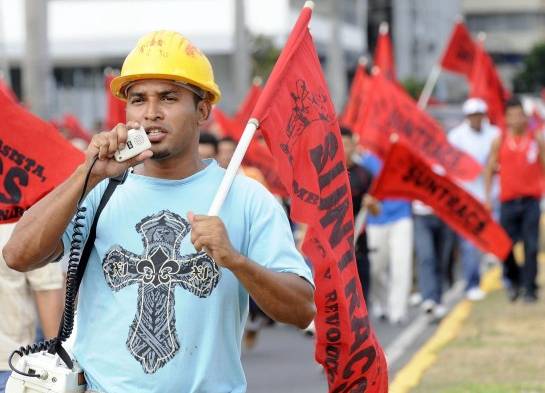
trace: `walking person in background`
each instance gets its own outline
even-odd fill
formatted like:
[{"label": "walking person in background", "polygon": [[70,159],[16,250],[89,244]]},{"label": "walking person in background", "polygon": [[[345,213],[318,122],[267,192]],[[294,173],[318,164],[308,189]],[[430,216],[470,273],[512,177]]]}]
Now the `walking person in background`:
[{"label": "walking person in background", "polygon": [[444,283],[446,280],[446,272],[455,241],[455,234],[450,227],[434,214],[433,210],[428,206],[419,201],[413,202],[415,248],[418,270],[418,282],[421,294],[423,300],[421,306],[424,312],[432,317],[436,321],[442,319],[446,314],[447,310],[442,301]]},{"label": "walking person in background", "polygon": [[[370,214],[367,218],[367,231],[372,284],[370,298],[375,315],[382,319],[387,319],[393,324],[401,324],[406,321],[409,297],[412,279],[413,225],[410,202],[403,199],[386,199],[381,202],[380,213],[376,215]],[[382,163],[378,157],[368,151],[362,158],[361,164],[371,172],[374,177],[378,176],[382,167]]]},{"label": "walking person in background", "polygon": [[[450,143],[473,158],[484,167],[488,161],[493,141],[498,137],[500,131],[497,127],[490,124],[487,117],[488,108],[486,103],[481,98],[470,98],[463,104],[463,112],[466,118],[462,124],[450,131],[448,138]],[[466,296],[469,300],[476,301],[483,299],[485,294],[480,287],[480,269],[483,253],[474,245],[464,238],[460,236],[460,255],[464,277],[466,282]],[[480,201],[485,203],[485,192],[484,171],[476,179],[460,183],[462,187]]]},{"label": "walking person in background", "polygon": [[[366,209],[372,214],[377,215],[380,211],[380,205],[378,201],[368,194],[373,178],[372,172],[356,162],[357,135],[354,135],[350,129],[345,127],[340,127],[345,156],[345,161],[348,172],[351,190],[353,213],[355,219],[362,210]],[[359,278],[367,305],[371,305],[369,295],[371,285],[370,265],[368,253],[367,236],[365,226],[360,233],[356,234],[355,253]]]},{"label": "walking person in background", "polygon": [[533,303],[537,301],[537,289],[536,280],[538,268],[537,259],[540,212],[540,200],[542,191],[540,179],[543,175],[545,168],[545,144],[542,135],[538,132],[532,132],[527,129],[528,121],[521,102],[518,98],[514,97],[507,102],[505,113],[507,128],[503,134],[494,140],[490,157],[486,170],[486,202],[491,206],[492,177],[496,169],[499,168],[501,205],[500,212],[500,223],[514,242],[522,240],[524,248],[524,264],[521,268],[517,265],[512,250],[504,262],[504,280],[509,300],[514,301],[522,294],[525,303]]}]

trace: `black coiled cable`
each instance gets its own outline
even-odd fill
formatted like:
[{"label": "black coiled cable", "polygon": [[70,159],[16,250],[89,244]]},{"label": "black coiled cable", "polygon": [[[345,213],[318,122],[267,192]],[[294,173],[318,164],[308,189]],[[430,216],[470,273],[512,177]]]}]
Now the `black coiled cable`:
[{"label": "black coiled cable", "polygon": [[12,371],[24,376],[40,378],[40,375],[26,373],[16,369],[11,362],[15,354],[22,356],[47,350],[51,354],[57,353],[70,370],[73,366],[72,360],[66,351],[62,346],[62,342],[66,341],[71,335],[73,330],[77,295],[79,284],[77,281],[79,261],[80,262],[83,240],[84,235],[82,229],[84,225],[82,222],[85,218],[86,207],[82,206],[83,201],[85,197],[88,183],[91,172],[99,156],[94,159],[86,175],[82,192],[77,204],[77,208],[74,222],[70,253],[67,272],[65,302],[64,309],[57,337],[19,348],[11,353],[8,363]]}]

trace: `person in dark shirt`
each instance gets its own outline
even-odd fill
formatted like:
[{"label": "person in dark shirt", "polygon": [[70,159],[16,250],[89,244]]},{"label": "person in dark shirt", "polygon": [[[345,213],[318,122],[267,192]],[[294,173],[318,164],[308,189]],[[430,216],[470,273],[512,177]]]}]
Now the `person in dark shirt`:
[{"label": "person in dark shirt", "polygon": [[[341,127],[341,133],[345,156],[346,165],[348,172],[351,190],[354,220],[363,208],[367,209],[372,214],[378,214],[379,210],[379,202],[368,194],[370,188],[374,177],[370,171],[357,163],[353,158],[356,154],[357,142],[357,136],[353,134],[349,128]],[[359,276],[366,303],[369,299],[368,293],[371,284],[370,275],[370,266],[368,256],[368,251],[366,233],[364,227],[360,234],[355,234],[357,238],[355,245],[355,253]]]}]

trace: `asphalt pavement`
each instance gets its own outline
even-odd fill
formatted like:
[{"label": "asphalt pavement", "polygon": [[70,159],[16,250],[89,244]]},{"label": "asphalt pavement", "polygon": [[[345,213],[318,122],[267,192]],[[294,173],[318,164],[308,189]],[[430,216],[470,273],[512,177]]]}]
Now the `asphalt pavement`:
[{"label": "asphalt pavement", "polygon": [[[321,367],[314,359],[314,338],[306,336],[300,331],[290,326],[277,324],[262,329],[257,338],[255,346],[250,350],[244,350],[242,359],[248,383],[248,393],[327,393],[327,382]],[[371,322],[387,355],[389,367],[389,376],[392,381],[396,373],[409,361],[414,353],[431,337],[438,325],[436,321],[432,321],[417,307],[410,307],[409,318],[405,323],[400,325],[393,325],[373,318]],[[462,295],[461,285],[457,283],[445,296],[445,304],[450,308],[458,302]]]}]

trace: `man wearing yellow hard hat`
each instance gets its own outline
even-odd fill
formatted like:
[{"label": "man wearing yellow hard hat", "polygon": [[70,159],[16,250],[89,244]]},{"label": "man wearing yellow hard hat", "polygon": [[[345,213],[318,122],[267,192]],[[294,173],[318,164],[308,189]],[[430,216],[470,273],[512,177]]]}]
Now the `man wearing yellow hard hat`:
[{"label": "man wearing yellow hard hat", "polygon": [[[214,160],[199,160],[198,149],[199,127],[209,116],[212,104],[220,101],[221,93],[215,82],[211,65],[203,53],[179,33],[159,31],[144,36],[126,58],[121,73],[111,84],[112,93],[126,101],[127,123],[94,136],[86,152],[86,161],[62,184],[25,214],[4,250],[4,257],[10,266],[19,270],[29,270],[53,260],[70,249],[73,227],[70,223],[87,174],[90,170],[84,227],[80,229],[86,237],[109,179],[131,168],[124,183],[117,187],[100,214],[94,245],[80,289],[78,309],[78,332],[73,353],[84,371],[89,391],[112,393],[143,392],[210,393],[247,391],[240,359],[242,333],[247,313],[249,293],[266,313],[277,320],[305,328],[315,315],[311,273],[295,247],[287,218],[273,196],[256,182],[243,176],[237,176],[218,217],[205,216],[225,172]],[[116,162],[113,154],[125,147],[128,129],[144,127],[152,146],[126,162]]]}]

